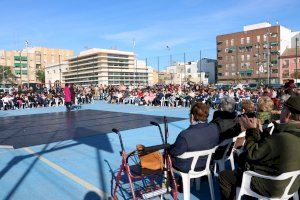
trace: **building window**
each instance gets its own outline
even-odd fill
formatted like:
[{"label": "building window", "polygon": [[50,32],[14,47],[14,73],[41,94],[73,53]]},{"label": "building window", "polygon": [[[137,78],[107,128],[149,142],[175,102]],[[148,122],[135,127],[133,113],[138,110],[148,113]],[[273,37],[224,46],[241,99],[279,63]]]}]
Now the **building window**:
[{"label": "building window", "polygon": [[247,54],[247,60],[250,60],[250,54]]},{"label": "building window", "polygon": [[245,56],[243,55],[241,55],[241,60],[244,61]]},{"label": "building window", "polygon": [[267,40],[267,35],[265,34],[263,35],[264,41],[265,43]]},{"label": "building window", "polygon": [[234,46],[234,39],[231,39],[231,43],[230,41],[231,46]]},{"label": "building window", "polygon": [[233,63],[234,59],[234,56],[232,54],[231,56],[231,60]]},{"label": "building window", "polygon": [[244,38],[241,38],[241,44],[244,44]]},{"label": "building window", "polygon": [[229,41],[227,39],[226,41],[226,46],[230,45],[229,44]]},{"label": "building window", "polygon": [[257,41],[259,44],[260,40],[260,35],[258,35],[257,37]]},{"label": "building window", "polygon": [[251,43],[250,42],[250,37],[247,37],[247,44]]}]

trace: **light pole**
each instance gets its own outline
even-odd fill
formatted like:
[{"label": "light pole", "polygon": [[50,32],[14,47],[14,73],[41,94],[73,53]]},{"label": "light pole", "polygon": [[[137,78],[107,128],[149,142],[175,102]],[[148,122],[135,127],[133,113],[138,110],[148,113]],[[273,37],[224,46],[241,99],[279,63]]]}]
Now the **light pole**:
[{"label": "light pole", "polygon": [[60,79],[60,87],[62,87],[62,81],[61,78],[62,80],[61,74],[62,76],[61,71],[61,56],[59,53],[59,65]]},{"label": "light pole", "polygon": [[25,46],[27,54],[27,88],[29,88],[29,55],[28,57],[29,53],[28,55],[28,49],[29,43],[26,39],[25,44]]},{"label": "light pole", "polygon": [[[4,80],[5,78],[4,73],[5,72],[4,67],[6,66],[2,65],[2,84],[4,88]],[[1,59],[5,59],[5,57],[3,56],[1,56]]]},{"label": "light pole", "polygon": [[296,53],[295,51],[296,55],[296,73],[295,73],[296,75],[295,80],[296,78],[296,83],[298,83],[298,75],[299,77],[298,70],[298,42],[299,38],[294,39],[296,40]]},{"label": "light pole", "polygon": [[267,76],[268,76],[267,78],[267,82],[269,86],[270,84],[270,46],[269,39],[270,31],[268,27],[267,32],[267,38],[266,36],[267,44]]}]

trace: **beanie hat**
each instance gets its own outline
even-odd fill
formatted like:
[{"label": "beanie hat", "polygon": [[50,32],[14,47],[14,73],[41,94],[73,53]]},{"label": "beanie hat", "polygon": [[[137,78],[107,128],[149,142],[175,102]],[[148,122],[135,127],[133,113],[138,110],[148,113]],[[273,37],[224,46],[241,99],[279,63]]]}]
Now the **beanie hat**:
[{"label": "beanie hat", "polygon": [[300,114],[300,96],[291,96],[284,104],[291,112],[296,114]]}]

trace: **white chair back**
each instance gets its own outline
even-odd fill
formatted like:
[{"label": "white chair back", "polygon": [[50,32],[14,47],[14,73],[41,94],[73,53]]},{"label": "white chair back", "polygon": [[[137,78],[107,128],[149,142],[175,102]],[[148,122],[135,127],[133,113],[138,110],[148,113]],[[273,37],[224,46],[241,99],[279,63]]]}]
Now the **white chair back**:
[{"label": "white chair back", "polygon": [[200,172],[195,171],[195,169],[197,162],[200,156],[201,157],[208,156],[207,158],[205,170],[210,170],[210,164],[212,156],[216,149],[216,147],[213,148],[208,150],[198,151],[191,152],[187,152],[177,157],[183,159],[193,158],[191,166],[191,171],[190,169],[189,173],[196,174]]},{"label": "white chair back", "polygon": [[[253,171],[246,171],[243,173],[243,177],[241,187],[236,189],[238,190],[236,192],[237,200],[240,200],[243,195],[246,195],[254,197],[260,199],[268,199],[273,200],[286,199],[286,200],[294,196],[294,200],[299,200],[298,192],[296,192],[292,194],[288,194],[297,177],[300,175],[300,170],[297,171],[287,172],[275,177],[274,176],[270,176],[262,175]],[[256,177],[271,180],[279,180],[277,181],[290,179],[289,183],[285,189],[283,194],[279,197],[273,198],[268,198],[258,194],[252,190],[251,189],[251,179],[252,177]]]},{"label": "white chair back", "polygon": [[269,130],[269,134],[272,135],[273,131],[274,131],[275,127],[274,123],[271,122],[271,123],[263,125],[262,129],[263,128],[264,129],[268,129]]},{"label": "white chair back", "polygon": [[[210,190],[211,198],[213,200],[215,199],[214,192],[213,181],[212,176],[210,170],[210,164],[212,156],[216,149],[216,147],[213,148],[208,150],[189,152],[187,152],[177,157],[183,159],[193,158],[190,171],[187,173],[182,172],[175,170],[174,171],[180,174],[182,178],[183,186],[184,200],[190,200],[190,179],[196,178],[199,178],[203,176],[207,176],[208,178],[209,186]],[[203,157],[207,155],[207,159],[205,169],[201,171],[195,171],[195,168],[199,157]],[[196,189],[199,190],[200,188],[200,180],[196,179]]]}]

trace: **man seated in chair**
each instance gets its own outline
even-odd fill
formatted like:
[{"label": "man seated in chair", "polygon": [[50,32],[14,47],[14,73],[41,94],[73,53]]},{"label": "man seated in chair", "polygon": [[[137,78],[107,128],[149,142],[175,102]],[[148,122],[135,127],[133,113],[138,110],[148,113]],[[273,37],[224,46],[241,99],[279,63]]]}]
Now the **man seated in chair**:
[{"label": "man seated in chair", "polygon": [[[234,199],[236,191],[236,187],[240,186],[242,179],[242,175],[243,171],[251,170],[260,174],[270,176],[278,176],[283,173],[293,171],[300,170],[300,107],[300,96],[290,97],[285,103],[280,116],[280,124],[275,124],[275,129],[272,135],[267,137],[261,137],[260,131],[258,127],[260,126],[258,118],[249,118],[246,116],[241,117],[240,120],[241,127],[246,131],[246,141],[244,147],[244,153],[240,154],[239,169],[237,172],[231,171],[226,171],[221,172],[219,179],[221,195],[222,199]],[[283,194],[283,192],[286,186],[286,181],[274,181],[257,178],[253,178],[251,182],[251,189],[261,195],[268,197],[277,197]],[[288,194],[291,194],[298,190],[300,185],[300,177],[298,177]]]},{"label": "man seated in chair", "polygon": [[[171,144],[170,153],[172,157],[173,166],[176,170],[187,173],[191,169],[191,165],[192,159],[181,159],[176,156],[181,155],[186,152],[191,152],[196,151],[207,150],[213,148],[218,144],[219,138],[219,133],[217,125],[213,124],[209,124],[207,121],[209,113],[209,107],[204,104],[199,102],[192,106],[190,114],[190,121],[191,125],[187,129],[182,131],[178,136],[174,144],[172,146]],[[195,171],[200,171],[204,169],[206,164],[206,158],[199,158],[196,166]]]}]

